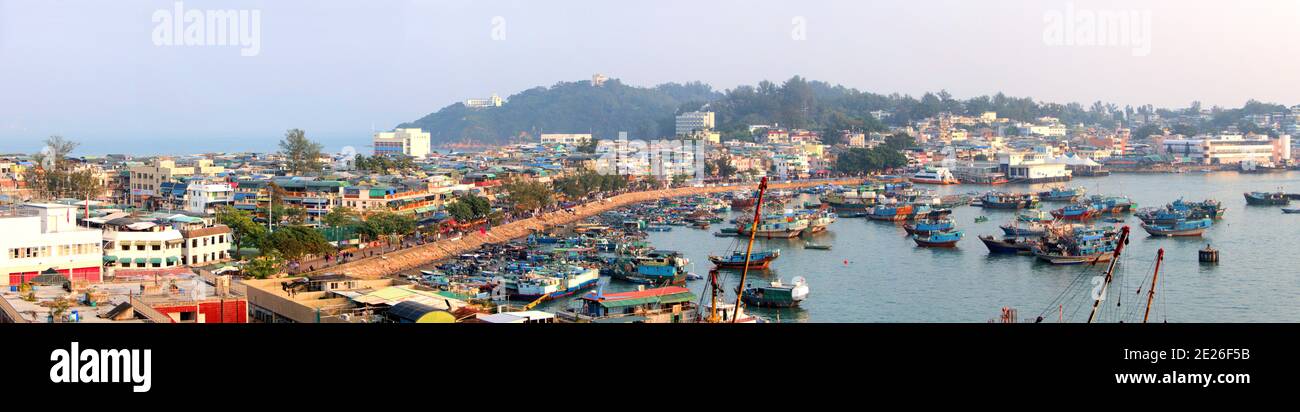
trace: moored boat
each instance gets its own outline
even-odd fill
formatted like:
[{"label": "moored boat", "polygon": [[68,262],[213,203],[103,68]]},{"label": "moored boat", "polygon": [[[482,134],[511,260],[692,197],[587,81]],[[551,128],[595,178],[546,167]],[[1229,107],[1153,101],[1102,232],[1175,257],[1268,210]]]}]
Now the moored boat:
[{"label": "moored boat", "polygon": [[1248,192],[1244,194],[1248,205],[1289,205],[1290,199],[1282,192]]},{"label": "moored boat", "polygon": [[761,307],[794,307],[806,299],[810,291],[803,276],[794,277],[791,284],[785,284],[779,279],[762,286],[747,286],[742,292],[742,299],[745,303]]},{"label": "moored boat", "polygon": [[1021,209],[1038,207],[1039,199],[1035,194],[1027,193],[1016,193],[990,192],[980,197],[979,207],[991,209]]},{"label": "moored boat", "polygon": [[956,243],[964,236],[963,232],[959,230],[949,230],[951,231],[929,233],[924,235],[920,234],[913,234],[912,238],[917,245],[923,247],[955,247]]},{"label": "moored boat", "polygon": [[952,230],[955,226],[953,220],[945,218],[939,219],[928,219],[919,221],[914,224],[908,224],[904,225],[904,229],[909,235],[916,234],[927,235],[936,232],[942,232]]},{"label": "moored boat", "polygon": [[1006,237],[1000,240],[991,235],[982,235],[977,237],[982,241],[988,249],[990,253],[997,254],[1008,253],[1006,254],[1028,253],[1032,253],[1033,242],[1020,237]]},{"label": "moored boat", "polygon": [[1087,204],[1072,204],[1052,211],[1051,213],[1056,219],[1065,220],[1072,220],[1079,221],[1092,219],[1100,215],[1100,211]]},{"label": "moored boat", "polygon": [[951,172],[948,168],[942,167],[925,167],[913,175],[909,180],[914,183],[923,184],[928,184],[947,185],[960,183],[956,177]]},{"label": "moored boat", "polygon": [[1152,224],[1144,223],[1140,226],[1153,236],[1201,236],[1213,223],[1212,219],[1208,218],[1188,220],[1180,220],[1176,222],[1168,224]]},{"label": "moored boat", "polygon": [[[719,268],[744,268],[746,260],[744,251],[735,251],[731,255],[725,256],[720,256],[712,255],[707,258]],[[774,260],[780,256],[780,249],[773,249],[775,250],[752,252],[749,257],[749,263],[748,267],[751,269],[766,269],[770,264]]]},{"label": "moored boat", "polygon": [[1069,188],[1061,187],[1054,187],[1047,191],[1040,192],[1036,195],[1043,201],[1049,201],[1072,202],[1084,196],[1086,192],[1086,189],[1082,187]]},{"label": "moored boat", "polygon": [[674,285],[684,283],[688,272],[686,268],[689,262],[680,252],[660,250],[654,250],[643,255],[624,260],[609,270],[609,274],[614,278],[629,282],[642,284],[661,285],[669,284]]},{"label": "moored boat", "polygon": [[579,291],[596,285],[599,280],[599,270],[595,268],[589,268],[578,266],[571,266],[556,269],[534,272],[515,279],[507,279],[505,284],[508,297],[512,299],[531,301],[539,299],[548,300],[571,295]]},{"label": "moored boat", "polygon": [[[1102,229],[1088,228],[1064,228],[1065,233],[1059,233],[1038,243],[1033,246],[1033,253],[1038,259],[1059,265],[1109,261],[1119,241],[1113,233]],[[1122,228],[1123,238],[1127,236],[1129,229],[1126,225]]]},{"label": "moored boat", "polygon": [[743,221],[737,224],[737,233],[741,236],[750,236],[751,229],[756,237],[767,238],[792,238],[800,236],[809,226],[809,221],[801,217],[790,215],[769,215],[760,220],[756,230],[753,229],[752,221],[747,222]]}]

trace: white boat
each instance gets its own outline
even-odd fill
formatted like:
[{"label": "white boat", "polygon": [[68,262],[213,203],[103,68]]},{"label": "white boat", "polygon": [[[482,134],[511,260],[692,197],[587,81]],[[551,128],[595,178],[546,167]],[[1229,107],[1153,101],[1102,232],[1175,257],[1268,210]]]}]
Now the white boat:
[{"label": "white boat", "polygon": [[911,183],[926,184],[937,184],[941,185],[958,184],[959,182],[951,172],[946,167],[926,167],[913,175],[910,179]]}]

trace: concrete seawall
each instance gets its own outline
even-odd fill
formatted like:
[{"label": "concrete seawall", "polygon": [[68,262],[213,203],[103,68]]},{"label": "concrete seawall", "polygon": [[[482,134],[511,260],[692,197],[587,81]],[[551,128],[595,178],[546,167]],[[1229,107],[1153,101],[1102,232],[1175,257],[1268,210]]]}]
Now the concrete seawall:
[{"label": "concrete seawall", "polygon": [[[382,256],[371,257],[308,273],[309,276],[326,273],[340,273],[362,278],[377,278],[404,271],[410,271],[447,258],[478,249],[482,244],[503,242],[529,235],[532,231],[541,230],[546,226],[572,223],[614,209],[633,204],[665,198],[742,190],[753,190],[757,185],[740,185],[717,187],[691,187],[629,193],[607,198],[602,201],[588,203],[572,208],[573,213],[563,212],[554,212],[497,226],[485,234],[473,232],[457,240],[445,240],[388,253]],[[770,189],[791,189],[827,184],[843,185],[861,183],[863,178],[807,181],[768,184]]]}]

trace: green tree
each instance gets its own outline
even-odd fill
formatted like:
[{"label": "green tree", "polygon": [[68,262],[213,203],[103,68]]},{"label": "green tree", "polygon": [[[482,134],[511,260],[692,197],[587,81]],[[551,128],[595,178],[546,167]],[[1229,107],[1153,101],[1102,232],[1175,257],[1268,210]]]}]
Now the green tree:
[{"label": "green tree", "polygon": [[291,129],[286,132],[284,139],[280,143],[280,154],[285,157],[288,172],[295,175],[300,175],[310,173],[316,173],[322,170],[323,166],[319,159],[322,155],[323,146],[306,138],[304,130],[299,129]]},{"label": "green tree", "polygon": [[248,278],[263,279],[276,275],[283,272],[286,262],[278,252],[272,251],[249,260],[242,268],[243,275]]},{"label": "green tree", "polygon": [[520,181],[508,183],[502,187],[509,194],[508,199],[514,204],[514,208],[519,211],[533,210],[549,206],[554,203],[553,194],[550,187],[545,184],[534,181]]},{"label": "green tree", "polygon": [[867,173],[906,166],[907,162],[906,156],[896,150],[891,149],[885,146],[880,146],[872,149],[858,148],[853,148],[838,155],[833,169],[842,173],[852,174]]},{"label": "green tree", "polygon": [[252,247],[257,245],[266,232],[266,228],[254,222],[250,213],[236,209],[230,206],[223,206],[217,210],[215,217],[216,221],[231,228],[232,230],[231,238],[234,249],[234,254],[236,259],[240,259],[240,247]]},{"label": "green tree", "polygon": [[322,255],[333,250],[332,246],[321,232],[313,228],[300,225],[291,225],[282,227],[264,237],[261,246],[263,253],[267,251],[276,251],[287,260],[296,261],[307,255]]}]

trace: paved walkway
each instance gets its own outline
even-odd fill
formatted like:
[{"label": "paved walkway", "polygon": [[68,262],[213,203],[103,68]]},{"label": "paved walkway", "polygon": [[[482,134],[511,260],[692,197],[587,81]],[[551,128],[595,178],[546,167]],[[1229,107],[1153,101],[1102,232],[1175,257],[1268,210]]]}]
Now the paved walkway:
[{"label": "paved walkway", "polygon": [[[536,230],[543,230],[546,226],[572,223],[623,206],[665,198],[701,194],[756,189],[756,184],[712,187],[691,187],[627,193],[587,203],[568,209],[545,213],[538,216],[514,221],[497,226],[483,234],[476,231],[454,240],[443,240],[398,250],[386,248],[386,253],[362,257],[359,251],[355,259],[345,263],[323,267],[304,263],[298,267],[308,275],[328,273],[340,273],[362,278],[375,278],[415,269],[460,254],[476,250],[483,244],[503,242],[526,236]],[[769,189],[782,189],[799,188],[827,184],[856,184],[862,182],[862,178],[838,179],[769,183]],[[316,270],[310,271],[309,266]]]}]

